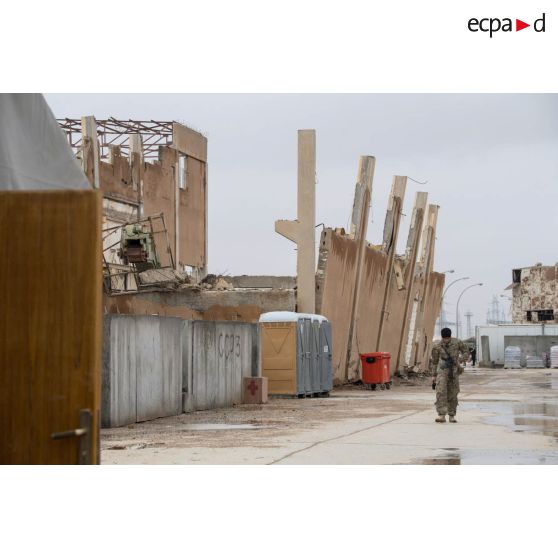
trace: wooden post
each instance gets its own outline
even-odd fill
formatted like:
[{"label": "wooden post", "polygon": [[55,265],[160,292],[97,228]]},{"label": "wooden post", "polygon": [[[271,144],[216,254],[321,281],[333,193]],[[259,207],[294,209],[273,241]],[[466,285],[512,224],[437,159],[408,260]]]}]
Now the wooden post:
[{"label": "wooden post", "polygon": [[279,220],[275,222],[275,231],[290,240],[297,244],[297,312],[315,313],[315,268],[316,264],[315,245],[315,187],[316,165],[316,137],[315,130],[298,130],[298,180],[297,221]]},{"label": "wooden post", "polygon": [[396,252],[396,248],[404,197],[406,188],[407,176],[394,176],[389,201],[384,228],[383,249],[388,258],[386,267],[387,271],[387,276],[385,285],[376,346],[376,351],[380,351],[384,325],[388,311],[391,288],[391,282],[394,271],[394,263]]},{"label": "wooden post", "polygon": [[405,285],[406,293],[404,311],[401,326],[401,330],[398,353],[396,359],[395,371],[398,372],[401,360],[401,355],[405,353],[404,341],[409,317],[409,311],[414,281],[416,264],[424,217],[428,195],[426,192],[416,192],[412,218],[408,235],[405,259],[406,259],[406,268]]},{"label": "wooden post", "polygon": [[[375,168],[375,158],[371,156],[360,156],[359,165],[351,223],[351,234],[357,243],[358,249],[354,283],[353,296],[349,326],[346,362],[345,363],[344,378],[348,379],[349,372],[355,361],[352,357],[352,349],[354,333],[357,326],[358,307],[362,277],[362,265],[364,260],[369,212],[371,203],[373,177]],[[358,354],[356,360],[358,372]]]}]

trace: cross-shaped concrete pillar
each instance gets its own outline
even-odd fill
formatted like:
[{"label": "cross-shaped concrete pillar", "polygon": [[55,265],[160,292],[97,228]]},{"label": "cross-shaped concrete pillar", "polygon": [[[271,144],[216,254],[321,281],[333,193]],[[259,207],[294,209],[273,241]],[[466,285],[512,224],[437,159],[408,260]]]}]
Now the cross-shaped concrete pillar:
[{"label": "cross-shaped concrete pillar", "polygon": [[290,240],[297,244],[297,312],[315,313],[315,267],[316,263],[315,232],[315,187],[316,165],[316,137],[315,130],[298,130],[298,187],[297,220],[278,220],[275,224],[275,231]]}]

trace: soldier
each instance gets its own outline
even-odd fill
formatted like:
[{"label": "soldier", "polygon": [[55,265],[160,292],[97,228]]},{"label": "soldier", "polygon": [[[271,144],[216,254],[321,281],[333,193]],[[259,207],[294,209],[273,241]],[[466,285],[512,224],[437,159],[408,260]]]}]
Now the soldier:
[{"label": "soldier", "polygon": [[[430,364],[430,370],[433,377],[432,388],[436,390],[436,409],[439,416],[434,420],[439,423],[446,422],[445,414],[449,414],[449,422],[453,423],[457,422],[455,416],[458,403],[459,383],[459,375],[464,371],[461,362],[467,362],[469,355],[469,350],[463,342],[451,337],[451,329],[443,328],[441,332],[442,340],[434,344]],[[440,369],[438,372],[438,365],[440,361]]]}]

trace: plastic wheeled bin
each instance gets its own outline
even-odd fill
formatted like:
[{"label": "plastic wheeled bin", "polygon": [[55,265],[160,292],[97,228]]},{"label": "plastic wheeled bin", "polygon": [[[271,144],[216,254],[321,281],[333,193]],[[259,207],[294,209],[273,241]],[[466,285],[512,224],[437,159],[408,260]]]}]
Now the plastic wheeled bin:
[{"label": "plastic wheeled bin", "polygon": [[380,386],[383,389],[390,389],[391,385],[390,366],[390,353],[386,352],[375,352],[373,353],[368,353],[360,354],[362,369],[362,382],[372,390],[376,389],[376,386]]}]

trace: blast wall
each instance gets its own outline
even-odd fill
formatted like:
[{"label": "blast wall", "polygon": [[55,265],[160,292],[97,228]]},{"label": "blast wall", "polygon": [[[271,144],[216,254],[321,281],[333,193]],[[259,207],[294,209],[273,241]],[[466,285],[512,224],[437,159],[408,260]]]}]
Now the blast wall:
[{"label": "blast wall", "polygon": [[177,415],[184,412],[230,406],[242,402],[242,377],[257,376],[259,371],[258,325],[249,323],[194,321],[187,321],[177,318],[153,316],[125,316],[107,315],[104,322],[102,394],[102,427],[116,427],[161,417]]}]

